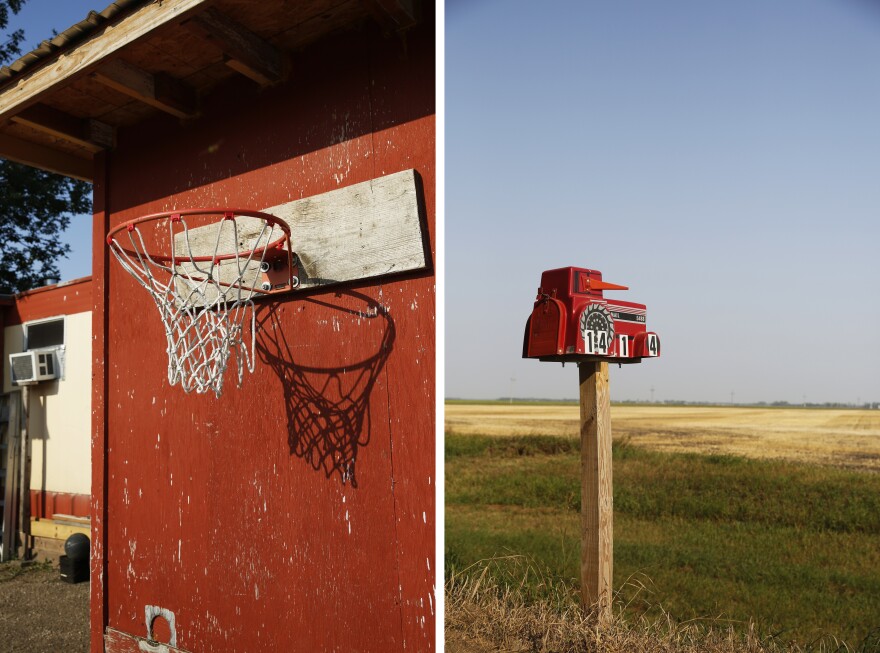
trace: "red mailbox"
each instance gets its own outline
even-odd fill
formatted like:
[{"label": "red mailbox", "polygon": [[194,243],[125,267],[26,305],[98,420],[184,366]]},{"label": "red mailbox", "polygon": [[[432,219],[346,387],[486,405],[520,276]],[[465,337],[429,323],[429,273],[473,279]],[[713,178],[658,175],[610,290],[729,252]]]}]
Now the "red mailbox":
[{"label": "red mailbox", "polygon": [[601,271],[571,267],[566,267],[543,272],[537,298],[526,326],[523,350],[523,358],[537,358],[544,361],[575,362],[591,360],[602,360],[614,363],[639,363],[642,358],[660,356],[660,342],[657,333],[646,331],[646,305],[604,298],[603,290],[627,290],[626,286],[603,282]]}]

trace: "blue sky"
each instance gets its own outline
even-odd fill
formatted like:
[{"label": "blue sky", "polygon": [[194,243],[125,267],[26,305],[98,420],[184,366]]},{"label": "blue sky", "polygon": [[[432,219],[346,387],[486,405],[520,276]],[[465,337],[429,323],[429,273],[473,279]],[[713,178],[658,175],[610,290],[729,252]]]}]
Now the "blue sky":
[{"label": "blue sky", "polygon": [[[729,4],[694,0],[536,3],[519,0],[457,0],[447,3],[445,44],[446,332],[446,396],[574,398],[578,387],[575,367],[521,360],[522,333],[542,270],[569,265],[601,269],[607,280],[629,285],[632,290],[611,295],[648,304],[648,326],[662,335],[663,357],[612,371],[613,398],[663,400],[746,401],[880,401],[880,258],[877,253],[880,236],[880,82],[880,7],[870,0],[747,0]],[[29,0],[11,25],[26,29],[26,50],[76,22],[107,2]],[[90,274],[90,217],[80,216],[67,234],[74,253],[61,265],[63,280]]]},{"label": "blue sky", "polygon": [[450,397],[489,398],[507,396],[559,398],[577,396],[576,367],[520,359],[523,330],[543,270],[571,265],[600,269],[607,280],[628,285],[632,290],[608,295],[648,304],[648,327],[661,335],[663,357],[611,371],[614,399],[661,399],[738,401],[880,401],[880,257],[877,253],[880,219],[880,10],[875,3],[853,0],[706,1],[530,2],[515,0],[478,0],[446,4],[446,139],[446,394]]}]

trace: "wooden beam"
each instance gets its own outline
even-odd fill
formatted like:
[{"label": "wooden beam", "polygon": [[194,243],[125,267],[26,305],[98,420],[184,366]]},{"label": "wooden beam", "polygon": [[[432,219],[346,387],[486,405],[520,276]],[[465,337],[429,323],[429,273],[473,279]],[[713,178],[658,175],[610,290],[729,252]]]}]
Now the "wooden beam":
[{"label": "wooden beam", "polygon": [[609,623],[611,619],[612,577],[613,571],[613,523],[612,448],[608,362],[584,362],[579,364],[581,435],[581,585],[582,601],[585,609],[595,609],[600,626]]},{"label": "wooden beam", "polygon": [[25,109],[11,118],[12,122],[25,125],[66,141],[74,143],[94,152],[104,149],[111,149],[115,143],[115,131],[113,127],[92,119],[81,119],[44,104],[36,104]]},{"label": "wooden beam", "polygon": [[373,0],[374,14],[384,29],[388,31],[403,31],[413,26],[419,22],[419,11],[418,0]]},{"label": "wooden beam", "polygon": [[110,653],[141,653],[145,651],[154,651],[164,653],[189,653],[169,643],[161,643],[153,642],[145,638],[120,631],[113,628],[107,627],[99,644],[99,648],[95,648],[94,639],[92,651],[106,651]]},{"label": "wooden beam", "polygon": [[107,501],[109,481],[108,471],[108,408],[106,399],[109,393],[109,376],[107,364],[109,348],[109,269],[110,249],[106,245],[105,237],[110,227],[111,214],[109,174],[112,153],[105,151],[95,156],[95,177],[93,188],[92,270],[93,275],[91,324],[92,328],[91,364],[92,376],[91,412],[91,480],[90,522],[91,526],[90,597],[90,651],[104,651],[103,634],[108,622],[109,608],[106,599],[107,567]]},{"label": "wooden beam", "polygon": [[91,182],[93,174],[93,162],[89,159],[83,158],[43,145],[24,140],[0,133],[0,157],[63,175]]},{"label": "wooden beam", "polygon": [[20,438],[19,426],[21,419],[21,392],[17,391],[6,395],[8,408],[6,431],[6,453],[3,514],[2,533],[2,553],[0,561],[4,562],[12,559],[15,547],[16,502],[19,480],[18,457]]},{"label": "wooden beam", "polygon": [[41,537],[59,540],[66,540],[71,534],[80,533],[90,536],[90,525],[79,526],[68,524],[63,524],[51,519],[33,519],[30,524],[30,532],[33,537]]},{"label": "wooden beam", "polygon": [[19,500],[18,514],[20,539],[19,546],[19,557],[25,560],[29,559],[32,546],[30,526],[30,489],[31,467],[31,450],[29,430],[29,386],[23,386],[21,390],[21,412],[20,437]]},{"label": "wooden beam", "polygon": [[268,86],[281,82],[285,76],[285,58],[281,52],[267,41],[248,30],[224,14],[214,9],[208,9],[189,20],[185,25],[194,33],[213,42],[224,52],[226,65],[263,86]]},{"label": "wooden beam", "polygon": [[0,90],[0,122],[9,118],[23,109],[39,101],[48,94],[78,78],[88,74],[108,58],[164,26],[179,23],[194,13],[202,10],[214,0],[164,0],[160,2],[150,2],[117,23],[108,26],[75,48],[62,54],[30,73],[21,76],[13,83]]},{"label": "wooden beam", "polygon": [[196,93],[192,88],[182,82],[162,73],[152,74],[122,60],[117,60],[104,64],[91,74],[94,80],[149,105],[180,118],[192,118],[198,114]]}]

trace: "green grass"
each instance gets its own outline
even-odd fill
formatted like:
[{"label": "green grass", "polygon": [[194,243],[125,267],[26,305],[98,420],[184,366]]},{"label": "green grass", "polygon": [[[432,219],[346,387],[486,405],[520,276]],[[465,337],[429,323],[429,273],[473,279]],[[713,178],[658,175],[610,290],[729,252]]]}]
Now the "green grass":
[{"label": "green grass", "polygon": [[[804,643],[830,633],[855,647],[880,625],[880,475],[851,472],[813,465],[749,460],[735,457],[656,453],[616,441],[614,448],[614,501],[615,587],[634,612],[663,609],[678,619],[722,618],[745,623],[754,618],[765,633],[780,634]],[[578,439],[542,436],[500,438],[446,434],[446,570],[461,571],[478,560],[514,554],[528,557],[549,577],[572,583],[579,575],[580,464]],[[499,564],[492,567],[500,581],[517,582],[516,571]]]}]

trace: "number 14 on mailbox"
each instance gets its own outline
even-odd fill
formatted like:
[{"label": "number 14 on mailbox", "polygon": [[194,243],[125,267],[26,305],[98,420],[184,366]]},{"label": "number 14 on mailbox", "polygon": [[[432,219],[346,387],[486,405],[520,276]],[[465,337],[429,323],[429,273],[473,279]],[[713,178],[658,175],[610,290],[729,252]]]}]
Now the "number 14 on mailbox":
[{"label": "number 14 on mailbox", "polygon": [[626,286],[604,282],[600,271],[582,268],[566,267],[543,272],[537,298],[526,326],[523,350],[523,358],[536,358],[546,361],[573,362],[600,360],[615,363],[639,363],[642,358],[660,356],[660,342],[658,334],[646,330],[646,305],[604,298],[603,290],[627,290]]}]

